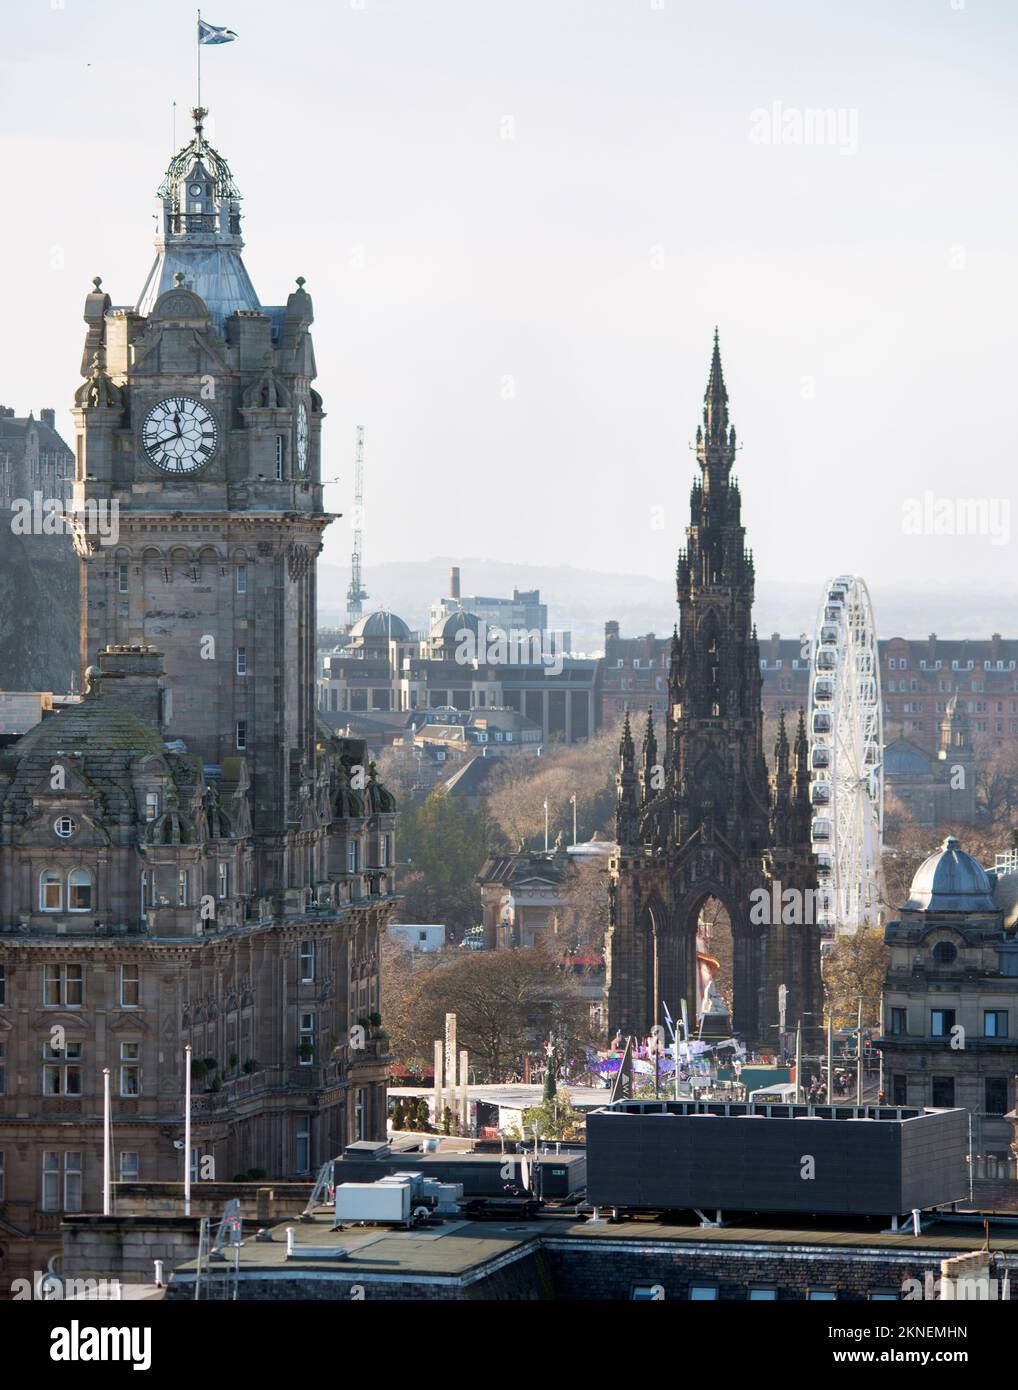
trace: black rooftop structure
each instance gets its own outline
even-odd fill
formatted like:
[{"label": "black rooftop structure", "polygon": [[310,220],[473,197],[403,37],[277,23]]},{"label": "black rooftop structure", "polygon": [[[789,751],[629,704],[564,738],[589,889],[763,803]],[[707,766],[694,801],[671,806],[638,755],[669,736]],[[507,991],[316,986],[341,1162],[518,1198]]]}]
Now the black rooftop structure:
[{"label": "black rooftop structure", "polygon": [[593,1206],[654,1210],[710,1209],[714,1210],[856,1214],[897,1216],[967,1198],[967,1113],[962,1110],[927,1111],[894,1107],[731,1103],[683,1101],[622,1101],[587,1116],[587,1196]]}]

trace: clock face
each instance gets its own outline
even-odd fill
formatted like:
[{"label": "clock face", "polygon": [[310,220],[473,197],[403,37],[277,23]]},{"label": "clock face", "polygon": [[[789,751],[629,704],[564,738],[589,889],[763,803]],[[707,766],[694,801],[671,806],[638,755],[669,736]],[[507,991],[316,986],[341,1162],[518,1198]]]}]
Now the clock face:
[{"label": "clock face", "polygon": [[297,459],[300,470],[304,471],[307,465],[309,432],[308,411],[303,401],[298,405],[296,428]]},{"label": "clock face", "polygon": [[173,473],[192,473],[205,465],[214,454],[217,440],[217,431],[214,417],[205,405],[190,397],[176,396],[162,400],[148,412],[142,430],[142,441],[149,459],[162,470]]}]

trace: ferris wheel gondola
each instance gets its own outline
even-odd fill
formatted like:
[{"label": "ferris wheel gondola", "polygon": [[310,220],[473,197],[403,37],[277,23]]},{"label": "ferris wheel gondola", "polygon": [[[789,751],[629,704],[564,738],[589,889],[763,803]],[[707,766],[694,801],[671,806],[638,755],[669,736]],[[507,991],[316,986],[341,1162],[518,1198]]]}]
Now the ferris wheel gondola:
[{"label": "ferris wheel gondola", "polygon": [[871,602],[864,580],[854,576],[838,576],[825,586],[818,614],[812,654],[808,728],[810,767],[811,837],[821,892],[819,924],[825,936],[880,925],[883,894],[881,868],[883,811],[882,716],[878,649]]}]

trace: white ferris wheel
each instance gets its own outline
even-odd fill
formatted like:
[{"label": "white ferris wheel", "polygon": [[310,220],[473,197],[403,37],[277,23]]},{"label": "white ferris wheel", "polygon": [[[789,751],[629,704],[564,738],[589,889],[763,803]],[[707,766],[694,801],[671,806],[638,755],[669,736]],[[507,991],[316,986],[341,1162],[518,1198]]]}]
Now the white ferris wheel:
[{"label": "white ferris wheel", "polygon": [[879,925],[882,902],[883,748],[882,709],[877,638],[869,594],[863,579],[853,576],[837,576],[825,586],[818,614],[813,646],[809,707],[810,796],[812,812],[811,841],[817,860],[821,896],[819,923],[825,936]]}]

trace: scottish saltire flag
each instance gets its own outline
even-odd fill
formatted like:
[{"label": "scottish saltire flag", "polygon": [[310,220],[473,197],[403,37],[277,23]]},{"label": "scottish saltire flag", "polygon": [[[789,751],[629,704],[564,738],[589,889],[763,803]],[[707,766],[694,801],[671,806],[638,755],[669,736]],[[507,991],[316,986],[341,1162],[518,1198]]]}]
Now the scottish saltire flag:
[{"label": "scottish saltire flag", "polygon": [[223,26],[215,26],[199,18],[198,23],[198,44],[215,45],[232,42],[239,37],[235,32]]}]

